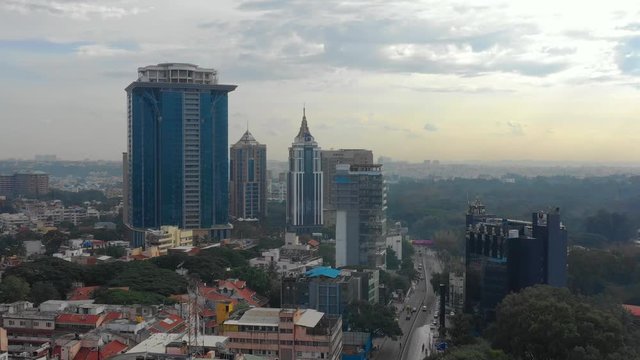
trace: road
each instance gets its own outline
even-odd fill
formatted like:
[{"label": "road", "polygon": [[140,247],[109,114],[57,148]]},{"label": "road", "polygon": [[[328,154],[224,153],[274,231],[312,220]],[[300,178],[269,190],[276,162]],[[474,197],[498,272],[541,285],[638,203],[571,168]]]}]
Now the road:
[{"label": "road", "polygon": [[[381,359],[423,360],[429,347],[429,343],[432,336],[430,326],[436,306],[436,296],[429,282],[432,273],[441,271],[441,265],[431,250],[422,249],[422,255],[416,254],[414,261],[416,266],[423,265],[423,279],[413,283],[410,295],[406,297],[404,303],[395,304],[397,310],[399,323],[404,335],[395,341],[390,338],[383,340],[380,350],[374,353],[373,359]],[[410,319],[406,318],[405,306],[414,307],[418,310],[410,315]],[[427,305],[427,311],[422,311],[422,305]]]}]

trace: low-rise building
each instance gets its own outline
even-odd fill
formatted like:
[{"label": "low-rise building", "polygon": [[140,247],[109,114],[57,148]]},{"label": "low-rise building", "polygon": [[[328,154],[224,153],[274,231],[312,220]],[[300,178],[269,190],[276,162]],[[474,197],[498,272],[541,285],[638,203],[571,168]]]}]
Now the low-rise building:
[{"label": "low-rise building", "polygon": [[34,310],[26,310],[11,314],[7,313],[2,316],[2,327],[7,330],[9,345],[22,344],[30,344],[38,346],[44,343],[48,343],[56,328],[56,313],[45,313]]},{"label": "low-rise building", "polygon": [[154,246],[158,248],[161,255],[166,255],[169,249],[185,246],[192,246],[194,237],[193,230],[186,230],[173,226],[163,226],[159,229],[155,230],[148,230],[145,235],[146,239],[146,247]]},{"label": "low-rise building", "polygon": [[340,316],[330,316],[312,309],[301,310],[297,309],[265,308],[254,308],[247,311],[238,319],[230,319],[224,322],[224,335],[229,337],[228,348],[235,352],[262,356],[267,359],[295,360],[325,359],[334,360],[340,359],[342,350],[342,322]]}]

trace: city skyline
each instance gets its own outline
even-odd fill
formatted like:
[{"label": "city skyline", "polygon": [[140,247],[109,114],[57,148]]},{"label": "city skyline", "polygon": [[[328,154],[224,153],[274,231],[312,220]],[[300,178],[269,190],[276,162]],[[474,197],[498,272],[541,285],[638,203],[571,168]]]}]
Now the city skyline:
[{"label": "city skyline", "polygon": [[[324,2],[270,1],[264,2],[194,1],[180,7],[167,1],[126,1],[36,0],[29,2],[10,0],[0,3],[0,77],[5,85],[0,90],[0,105],[4,110],[0,149],[3,158],[31,158],[36,154],[55,152],[61,159],[94,159],[117,160],[126,148],[126,106],[121,85],[134,76],[137,67],[164,62],[187,62],[217,69],[222,82],[238,84],[237,96],[229,101],[229,137],[239,139],[249,121],[251,132],[269,146],[272,159],[285,161],[290,138],[295,135],[300,109],[304,103],[314,121],[314,134],[324,149],[369,148],[376,154],[402,160],[438,159],[444,161],[521,159],[602,162],[640,162],[637,141],[639,111],[633,106],[640,84],[640,25],[636,20],[640,5],[630,1],[615,1],[597,4],[572,2],[487,2],[482,7],[463,2],[328,1]],[[155,26],[157,18],[163,18],[163,26]]]}]

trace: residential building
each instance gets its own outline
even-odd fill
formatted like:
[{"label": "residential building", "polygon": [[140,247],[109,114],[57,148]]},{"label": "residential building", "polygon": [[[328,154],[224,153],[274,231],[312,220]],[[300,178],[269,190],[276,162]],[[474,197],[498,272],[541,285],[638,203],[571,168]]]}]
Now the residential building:
[{"label": "residential building", "polygon": [[536,284],[546,284],[558,287],[566,286],[567,276],[566,272],[567,260],[567,231],[560,219],[559,208],[549,212],[540,212],[532,213],[532,222],[496,217],[487,213],[485,207],[477,201],[469,205],[467,216],[466,246],[465,263],[466,267],[465,282],[465,311],[477,313],[489,322],[494,318],[496,305],[508,294]]},{"label": "residential building", "polygon": [[300,234],[308,234],[321,231],[323,226],[323,176],[321,165],[320,148],[308,128],[305,110],[303,108],[303,116],[299,132],[295,138],[289,150],[289,171],[287,175],[287,224],[288,230]]},{"label": "residential building", "polygon": [[290,240],[286,240],[285,245],[279,248],[266,250],[261,253],[261,257],[254,258],[249,261],[250,265],[254,267],[261,267],[265,269],[272,269],[283,275],[290,276],[294,274],[302,274],[311,268],[319,266],[323,264],[322,258],[318,252],[318,249],[310,246],[309,244],[303,245],[298,242],[298,238],[294,234],[288,233],[286,239],[292,239],[289,235],[293,235],[293,242],[286,242]]},{"label": "residential building", "polygon": [[230,214],[232,218],[239,219],[262,219],[266,214],[267,177],[266,170],[266,145],[258,143],[251,133],[247,130],[238,142],[231,146],[230,153],[230,181],[229,185],[230,197]]},{"label": "residential building", "polygon": [[49,342],[56,328],[56,322],[55,324],[56,313],[45,313],[34,310],[26,310],[14,313],[6,313],[2,315],[2,326],[7,332],[9,345],[20,344],[40,345]]},{"label": "residential building", "polygon": [[135,246],[144,246],[146,229],[156,229],[169,224],[184,229],[207,229],[214,240],[228,237],[231,227],[228,216],[228,93],[236,89],[236,85],[219,85],[216,70],[203,68],[191,64],[173,63],[138,68],[138,79],[127,87],[128,138],[127,153],[122,156],[126,167],[123,179],[126,197],[124,201],[124,223],[131,231],[131,240]]},{"label": "residential building", "polygon": [[240,318],[225,320],[223,327],[225,336],[229,337],[228,348],[235,352],[244,354],[259,355],[267,359],[292,360],[326,359],[333,360],[340,360],[342,349],[342,322],[340,316],[330,316],[312,309],[254,308],[247,310]]},{"label": "residential building", "polygon": [[336,225],[336,267],[363,265],[375,267],[384,267],[386,251],[386,185],[383,178],[382,165],[359,165],[337,164],[336,169],[336,174],[333,180],[335,187]]},{"label": "residential building", "polygon": [[323,188],[324,221],[326,226],[335,226],[335,196],[334,191],[335,185],[332,180],[336,174],[336,165],[340,164],[359,165],[369,165],[373,164],[373,153],[371,150],[359,149],[340,149],[336,150],[321,150],[321,166],[324,178]]},{"label": "residential building", "polygon": [[146,247],[157,247],[160,255],[166,255],[169,249],[185,246],[192,246],[194,237],[193,230],[187,230],[172,226],[162,226],[157,230],[147,230],[146,235]]},{"label": "residential building", "polygon": [[0,175],[0,195],[18,197],[16,196],[35,197],[49,193],[49,175],[40,171],[30,171],[28,172],[19,172],[12,175]]}]

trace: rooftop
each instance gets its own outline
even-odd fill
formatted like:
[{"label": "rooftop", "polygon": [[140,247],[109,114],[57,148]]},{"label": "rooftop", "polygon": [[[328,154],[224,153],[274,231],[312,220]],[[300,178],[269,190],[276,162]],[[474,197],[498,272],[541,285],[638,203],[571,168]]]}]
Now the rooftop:
[{"label": "rooftop", "polygon": [[341,272],[340,270],[329,267],[316,267],[306,272],[305,275],[308,277],[318,277],[322,276],[324,277],[335,278],[339,277]]}]

